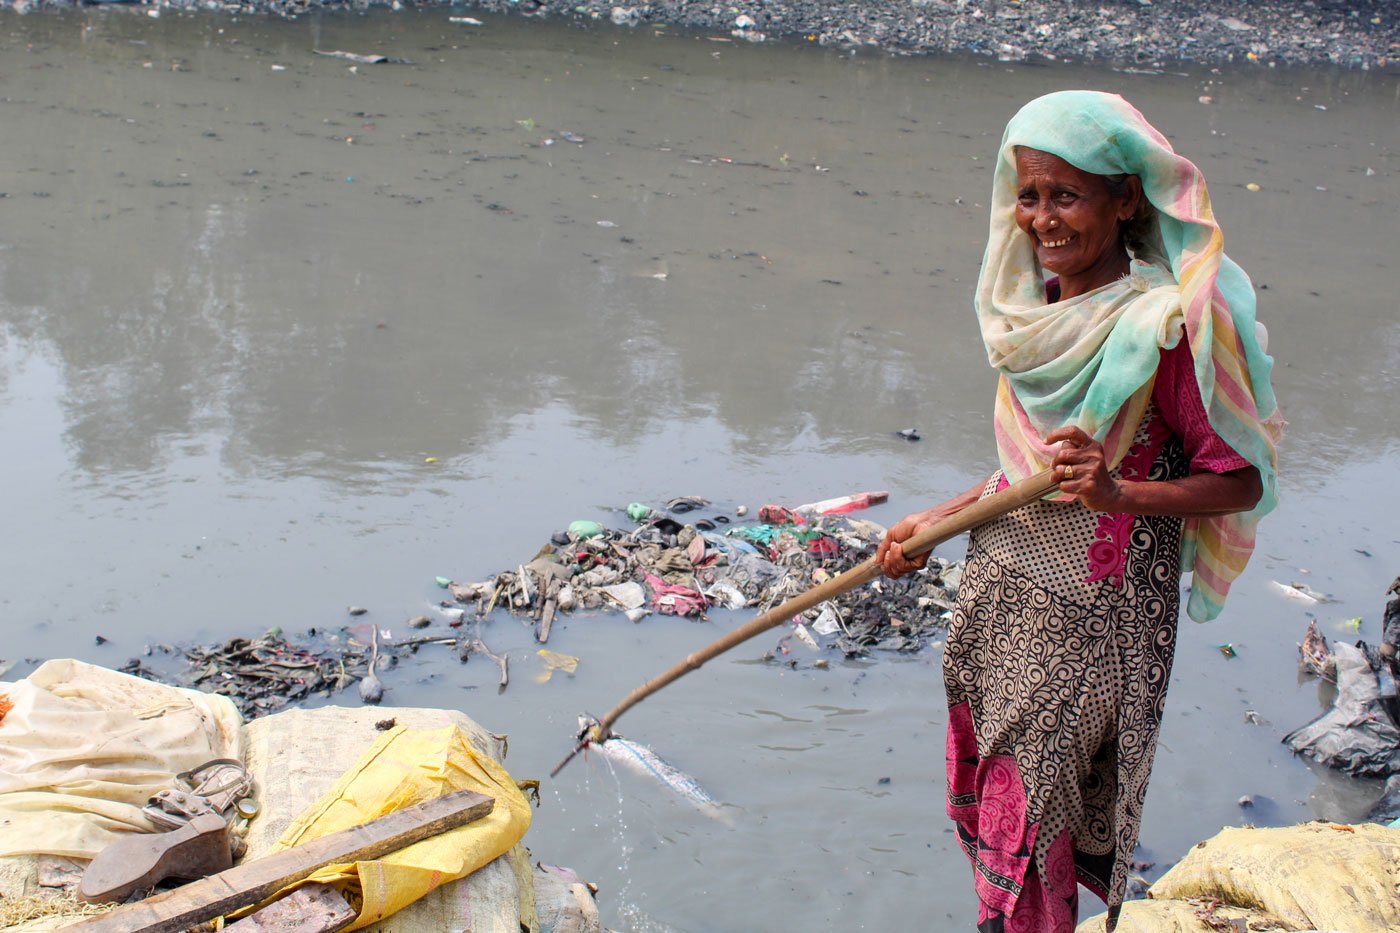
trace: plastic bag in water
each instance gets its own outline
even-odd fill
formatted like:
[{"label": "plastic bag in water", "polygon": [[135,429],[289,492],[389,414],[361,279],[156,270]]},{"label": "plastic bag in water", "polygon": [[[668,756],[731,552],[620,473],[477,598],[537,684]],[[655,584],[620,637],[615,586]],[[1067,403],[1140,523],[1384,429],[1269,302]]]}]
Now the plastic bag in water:
[{"label": "plastic bag in water", "polygon": [[1328,766],[1359,776],[1386,777],[1400,772],[1400,728],[1388,710],[1382,684],[1363,648],[1337,643],[1332,647],[1337,666],[1338,694],[1332,709],[1308,724],[1284,737],[1283,742],[1293,750]]}]

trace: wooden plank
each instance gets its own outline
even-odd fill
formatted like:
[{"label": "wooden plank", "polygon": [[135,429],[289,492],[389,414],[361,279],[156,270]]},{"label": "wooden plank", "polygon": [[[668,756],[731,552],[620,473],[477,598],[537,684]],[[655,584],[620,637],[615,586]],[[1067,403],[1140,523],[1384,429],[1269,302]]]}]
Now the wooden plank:
[{"label": "wooden plank", "polygon": [[184,886],[61,928],[60,933],[179,933],[189,927],[255,903],[326,865],[373,859],[483,817],[492,811],[495,799],[469,791],[458,791],[241,865]]},{"label": "wooden plank", "polygon": [[334,933],[350,925],[356,919],[356,912],[333,886],[322,884],[309,884],[298,889],[258,911],[223,928],[224,933]]}]

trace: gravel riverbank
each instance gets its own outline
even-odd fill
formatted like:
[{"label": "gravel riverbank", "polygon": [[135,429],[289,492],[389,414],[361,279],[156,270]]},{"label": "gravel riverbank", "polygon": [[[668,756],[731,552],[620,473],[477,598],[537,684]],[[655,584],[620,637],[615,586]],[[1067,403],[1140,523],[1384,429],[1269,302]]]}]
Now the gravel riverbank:
[{"label": "gravel riverbank", "polygon": [[813,0],[765,0],[761,2],[719,3],[667,0],[636,4],[570,0],[478,0],[479,9],[563,15],[622,24],[665,23],[707,30],[750,41],[787,37],[840,47],[874,47],[899,54],[976,53],[1011,61],[1028,59],[1114,62],[1121,65],[1158,66],[1172,62],[1257,62],[1264,65],[1338,65],[1350,68],[1394,67],[1400,55],[1400,4],[1394,0],[1297,0],[1290,2],[1155,0],[982,0],[868,0],[864,2],[817,2]]},{"label": "gravel riverbank", "polygon": [[[458,12],[482,11],[540,17],[564,17],[609,28],[650,24],[679,26],[712,32],[734,41],[802,41],[843,48],[871,48],[898,54],[974,53],[1009,61],[1085,61],[1146,68],[1164,67],[1174,62],[1327,65],[1364,69],[1395,69],[1400,61],[1400,0],[1216,0],[912,0],[745,0],[725,3],[672,0],[620,4],[609,0],[480,0],[449,4]],[[320,9],[411,6],[410,0],[153,0],[156,6],[294,15]],[[12,0],[16,11],[71,6],[74,0]]]}]

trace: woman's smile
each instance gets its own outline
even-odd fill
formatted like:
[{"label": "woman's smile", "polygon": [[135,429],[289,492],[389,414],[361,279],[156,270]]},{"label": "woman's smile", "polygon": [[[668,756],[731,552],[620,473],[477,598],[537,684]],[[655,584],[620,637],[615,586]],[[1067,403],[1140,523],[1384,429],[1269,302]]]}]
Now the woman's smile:
[{"label": "woman's smile", "polygon": [[1041,268],[1060,277],[1061,298],[1071,298],[1111,282],[1127,272],[1129,259],[1121,237],[1122,223],[1134,215],[1141,193],[1135,179],[1116,194],[1102,176],[1085,172],[1054,155],[1029,148],[1016,149],[1018,184],[1015,222],[1032,239]]}]

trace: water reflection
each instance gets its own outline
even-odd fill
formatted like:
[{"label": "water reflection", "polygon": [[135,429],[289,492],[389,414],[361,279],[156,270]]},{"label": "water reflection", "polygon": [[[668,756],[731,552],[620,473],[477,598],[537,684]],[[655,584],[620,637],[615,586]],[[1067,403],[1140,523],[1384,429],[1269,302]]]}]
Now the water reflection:
[{"label": "water reflection", "polygon": [[[977,259],[986,163],[1001,115],[968,104],[981,69],[874,59],[831,65],[829,56],[725,48],[719,61],[681,39],[631,42],[621,50],[603,34],[567,35],[567,50],[547,48],[549,33],[506,21],[479,36],[451,36],[476,55],[447,57],[439,22],[425,17],[314,20],[314,42],[334,44],[353,26],[357,42],[410,51],[424,65],[356,72],[307,54],[300,24],[239,24],[207,17],[168,18],[153,27],[127,16],[29,18],[7,43],[34,42],[39,62],[80,50],[83,57],[24,80],[6,108],[12,179],[58,178],[45,198],[13,197],[16,249],[1,254],[0,314],[17,336],[50,348],[62,362],[69,437],[79,466],[97,472],[159,469],[174,439],[212,432],[223,436],[222,462],[235,473],[320,471],[348,482],[357,468],[418,462],[423,452],[468,459],[517,416],[562,401],[595,433],[631,445],[673,421],[717,417],[740,450],[848,448],[917,422],[949,462],[985,459],[987,373],[967,306]],[[1330,452],[1394,439],[1358,412],[1380,410],[1396,388],[1400,324],[1380,312],[1379,274],[1385,260],[1380,196],[1394,178],[1336,177],[1337,146],[1358,146],[1354,160],[1384,161],[1372,132],[1351,131],[1295,142],[1286,166],[1267,160],[1268,134],[1231,129],[1244,143],[1193,147],[1225,167],[1212,174],[1237,254],[1267,288],[1262,303],[1280,360],[1279,389],[1295,431]],[[1348,246],[1348,264],[1293,266],[1287,249],[1312,249],[1331,223]],[[1374,88],[1332,75],[1311,94],[1368,98]],[[1238,199],[1232,186],[1246,174],[1289,197]],[[76,132],[82,142],[54,165],[55,134]],[[1283,221],[1302,202],[1311,219],[1306,233]],[[588,131],[586,145],[568,144],[557,134],[568,125]]]}]

